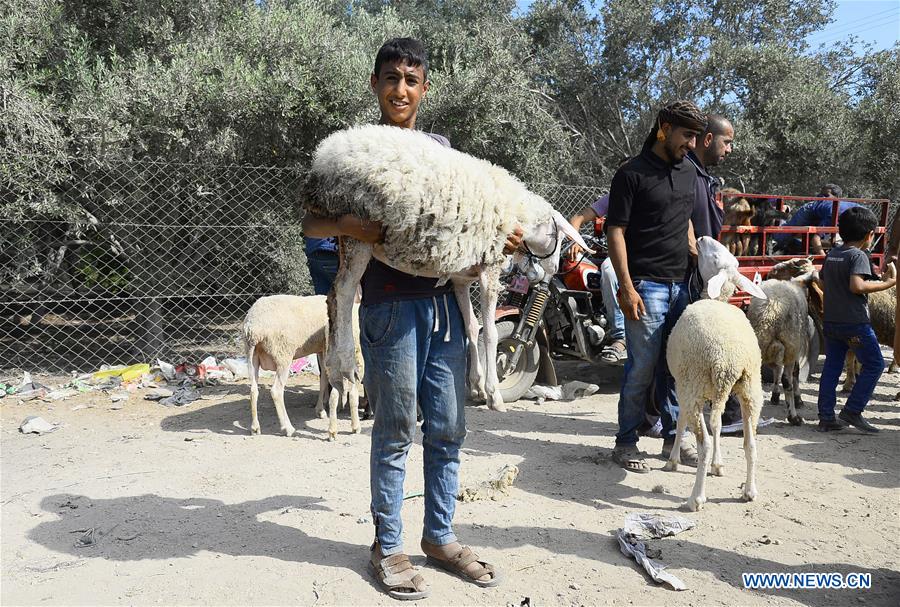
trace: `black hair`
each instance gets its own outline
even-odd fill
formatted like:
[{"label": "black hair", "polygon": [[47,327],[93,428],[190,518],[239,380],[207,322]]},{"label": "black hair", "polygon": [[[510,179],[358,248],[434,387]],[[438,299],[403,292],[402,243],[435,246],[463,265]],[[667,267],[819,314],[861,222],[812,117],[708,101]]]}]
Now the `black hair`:
[{"label": "black hair", "polygon": [[719,114],[709,114],[707,118],[707,125],[704,134],[710,133],[714,135],[714,136],[723,134],[727,126],[730,126],[730,121],[725,117]]},{"label": "black hair", "polygon": [[643,146],[652,146],[658,131],[663,123],[668,123],[674,126],[696,130],[702,133],[706,130],[708,122],[706,116],[693,101],[686,100],[679,100],[670,103],[660,109],[655,122]]},{"label": "black hair", "polygon": [[878,221],[874,213],[866,207],[862,206],[854,206],[841,213],[838,219],[838,230],[841,237],[845,242],[857,242],[862,240],[877,227]]},{"label": "black hair", "polygon": [[380,70],[385,63],[404,62],[413,67],[421,66],[427,79],[429,65],[427,52],[422,42],[414,38],[404,37],[406,38],[393,38],[387,41],[381,46],[376,55],[374,69],[374,73],[376,77],[380,76]]},{"label": "black hair", "polygon": [[842,197],[842,189],[839,185],[831,183],[826,183],[822,188],[821,192],[824,193],[825,190],[830,190],[831,194],[836,197]]}]

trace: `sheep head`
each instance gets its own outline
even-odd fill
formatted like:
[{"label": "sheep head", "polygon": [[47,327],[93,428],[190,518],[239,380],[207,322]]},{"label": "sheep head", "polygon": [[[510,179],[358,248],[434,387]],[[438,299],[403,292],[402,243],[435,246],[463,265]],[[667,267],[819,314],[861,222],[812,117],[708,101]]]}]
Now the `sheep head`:
[{"label": "sheep head", "polygon": [[725,299],[733,293],[735,288],[740,288],[755,297],[762,299],[768,299],[760,287],[744,276],[738,270],[739,264],[734,255],[730,253],[724,245],[711,237],[703,236],[697,240],[698,258],[698,266],[701,277],[706,285],[705,290],[707,296],[711,299]]},{"label": "sheep head", "polygon": [[810,258],[800,257],[780,262],[774,266],[767,275],[767,279],[788,280],[812,273],[816,270]]},{"label": "sheep head", "polygon": [[588,246],[581,235],[555,208],[547,219],[532,226],[526,227],[523,241],[538,260],[536,266],[540,267],[543,274],[537,280],[548,279],[558,272],[560,251],[564,237],[572,239],[588,253],[595,253]]}]

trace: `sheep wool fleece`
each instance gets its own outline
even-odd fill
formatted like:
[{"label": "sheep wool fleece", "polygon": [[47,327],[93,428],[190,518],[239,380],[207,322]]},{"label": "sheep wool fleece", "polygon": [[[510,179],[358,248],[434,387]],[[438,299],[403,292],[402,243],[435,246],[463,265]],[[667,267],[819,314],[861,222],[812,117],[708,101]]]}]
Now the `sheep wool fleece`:
[{"label": "sheep wool fleece", "polygon": [[348,129],[329,135],[316,149],[307,179],[304,202],[312,212],[329,218],[349,214],[381,222],[384,227],[384,253],[390,259],[401,259],[410,269],[435,272],[443,278],[481,264],[499,264],[504,260],[503,248],[506,234],[512,233],[517,223],[525,230],[551,218],[552,208],[543,198],[531,192],[509,172],[491,163],[443,146],[424,133],[385,125],[370,125]]}]

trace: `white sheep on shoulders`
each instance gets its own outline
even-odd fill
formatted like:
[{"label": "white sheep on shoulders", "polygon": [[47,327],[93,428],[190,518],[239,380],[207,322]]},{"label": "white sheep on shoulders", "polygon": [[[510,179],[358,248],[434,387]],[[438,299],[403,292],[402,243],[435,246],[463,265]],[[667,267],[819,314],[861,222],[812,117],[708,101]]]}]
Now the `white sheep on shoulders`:
[{"label": "white sheep on shoulders", "polygon": [[[524,232],[523,241],[548,279],[557,271],[562,234],[570,237],[587,249],[583,240],[570,224],[541,197],[533,193],[503,168],[441,145],[423,132],[373,124],[330,134],[316,149],[305,188],[304,203],[315,214],[334,218],[349,214],[383,223],[383,242],[375,246],[341,237],[341,264],[329,302],[330,336],[336,347],[330,349],[325,361],[334,391],[330,398],[352,398],[351,388],[355,374],[349,330],[350,306],[363,272],[373,256],[392,267],[411,274],[450,280],[465,323],[469,355],[469,386],[495,410],[506,410],[498,386],[496,363],[497,333],[494,321],[505,238],[520,224]],[[484,366],[478,351],[478,325],[469,297],[469,286],[476,280],[480,280],[486,362]]]},{"label": "white sheep on shoulders", "polygon": [[[744,443],[747,471],[743,492],[744,499],[751,501],[757,497],[755,478],[756,448],[755,433],[763,401],[761,382],[761,356],[753,328],[739,308],[716,298],[728,299],[738,285],[755,296],[766,297],[754,283],[738,273],[736,260],[720,242],[708,237],[698,239],[699,269],[705,282],[704,299],[688,305],[669,336],[666,353],[668,365],[673,376],[680,409],[674,443],[665,470],[677,470],[680,461],[680,444],[685,428],[689,425],[696,437],[699,456],[695,484],[687,505],[693,511],[700,510],[705,502],[705,477],[711,465],[713,475],[724,475],[720,444],[721,416],[729,395],[734,393],[740,402],[744,428]],[[711,433],[707,431],[703,410],[707,402],[711,403],[709,419]]]}]

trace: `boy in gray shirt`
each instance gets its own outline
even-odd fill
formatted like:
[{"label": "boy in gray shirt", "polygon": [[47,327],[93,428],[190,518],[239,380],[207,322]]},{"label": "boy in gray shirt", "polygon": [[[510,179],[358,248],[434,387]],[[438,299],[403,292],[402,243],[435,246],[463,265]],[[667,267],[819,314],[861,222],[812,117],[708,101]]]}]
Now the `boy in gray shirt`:
[{"label": "boy in gray shirt", "polygon": [[[872,280],[872,266],[866,250],[871,245],[878,219],[869,209],[861,206],[850,208],[841,214],[838,221],[838,230],[844,244],[829,251],[822,268],[819,284],[824,290],[824,312],[825,360],[820,379],[818,400],[819,432],[842,430],[845,422],[867,433],[877,433],[878,429],[863,418],[862,414],[884,369],[884,362],[878,341],[871,325],[867,303],[869,293],[890,289],[895,283],[895,270],[891,264],[887,280]],[[848,350],[852,350],[862,367],[855,385],[837,419],[835,418],[836,388]]]}]

